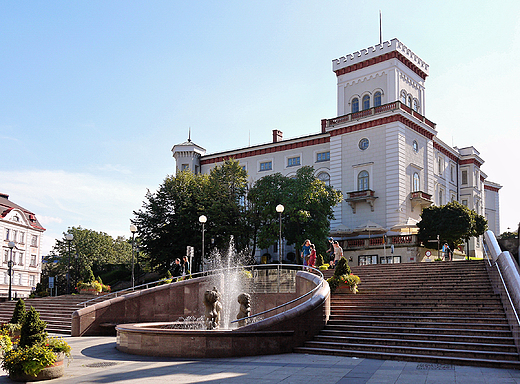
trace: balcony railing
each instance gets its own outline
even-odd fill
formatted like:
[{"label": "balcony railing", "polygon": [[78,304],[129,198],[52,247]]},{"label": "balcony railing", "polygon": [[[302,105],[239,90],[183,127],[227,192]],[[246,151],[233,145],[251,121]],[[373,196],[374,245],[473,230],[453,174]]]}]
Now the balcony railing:
[{"label": "balcony railing", "polygon": [[356,120],[370,116],[376,115],[390,111],[401,110],[405,112],[434,129],[436,128],[436,124],[432,122],[419,113],[413,110],[404,104],[399,101],[394,102],[371,108],[357,112],[348,114],[331,119],[322,120],[322,127],[326,129],[337,125]]},{"label": "balcony railing", "polygon": [[360,202],[367,202],[370,206],[372,211],[374,211],[374,203],[376,198],[374,190],[363,190],[361,191],[353,191],[347,193],[348,197],[345,201],[349,203],[354,213],[356,213],[356,204]]},{"label": "balcony railing", "polygon": [[[384,241],[385,241],[383,237],[372,237],[374,238],[358,239],[349,239],[344,241],[343,245],[345,249],[360,249],[377,248],[381,248],[385,246]],[[415,246],[419,245],[417,235],[401,235],[397,236],[386,236],[386,246],[389,247],[392,245],[397,246]]]},{"label": "balcony railing", "polygon": [[421,191],[416,191],[411,193],[410,198],[410,199],[412,203],[412,211],[416,206],[420,206],[422,210],[422,208],[428,207],[433,203],[431,199],[432,195],[426,193]]}]

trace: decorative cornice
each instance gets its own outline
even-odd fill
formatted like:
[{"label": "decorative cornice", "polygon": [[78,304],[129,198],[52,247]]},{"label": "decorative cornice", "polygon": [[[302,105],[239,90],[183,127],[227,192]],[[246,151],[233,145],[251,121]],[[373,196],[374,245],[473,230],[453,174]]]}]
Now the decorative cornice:
[{"label": "decorative cornice", "polygon": [[482,163],[478,161],[478,160],[474,158],[472,158],[468,159],[460,160],[459,163],[460,165],[464,165],[473,164],[480,168],[482,164]]},{"label": "decorative cornice", "polygon": [[433,145],[435,149],[442,153],[452,160],[457,163],[459,162],[459,158],[455,155],[447,150],[446,148],[442,146],[438,143],[434,141]]},{"label": "decorative cornice", "polygon": [[205,156],[200,160],[201,165],[205,165],[215,163],[222,162],[231,158],[238,159],[261,155],[278,152],[304,147],[326,143],[330,142],[330,136],[325,137],[317,138],[296,142],[272,146],[264,148],[251,150],[245,149],[241,151],[232,151],[235,153],[209,158],[205,158]]},{"label": "decorative cornice", "polygon": [[397,59],[400,61],[420,77],[425,80],[428,75],[409,60],[402,54],[396,51],[392,51],[364,61],[354,64],[345,67],[334,71],[336,74],[336,76],[340,76],[344,74],[364,68],[386,61],[393,59]]}]

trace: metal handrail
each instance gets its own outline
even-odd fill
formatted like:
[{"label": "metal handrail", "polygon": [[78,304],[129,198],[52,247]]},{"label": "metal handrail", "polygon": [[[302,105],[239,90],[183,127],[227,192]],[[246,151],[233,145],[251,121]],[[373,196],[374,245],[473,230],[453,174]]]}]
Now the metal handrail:
[{"label": "metal handrail", "polygon": [[[227,270],[240,269],[248,270],[249,269],[252,271],[256,269],[271,269],[268,267],[276,266],[279,271],[281,265],[282,268],[293,267],[290,269],[303,269],[304,266],[296,264],[262,264],[258,265],[253,265],[228,267],[215,269],[207,271],[189,274],[189,279],[220,273]],[[160,284],[164,282],[164,278],[152,282],[141,284],[136,286],[113,292],[103,296],[103,301],[131,293],[137,290],[146,289]],[[86,307],[95,301],[99,301],[100,297],[97,297],[81,302],[75,305]],[[322,272],[312,267],[304,267],[318,272],[321,279],[324,279]],[[174,282],[178,282],[180,278],[173,278]],[[294,300],[301,299],[299,298]]]},{"label": "metal handrail", "polygon": [[518,325],[520,326],[520,319],[506,284],[502,274],[500,268],[499,264],[496,262],[492,262],[492,261],[487,251],[487,245],[485,241],[484,240],[485,247],[483,247],[484,253],[488,262],[490,268],[494,267],[495,266],[498,273],[509,302],[510,304]]}]

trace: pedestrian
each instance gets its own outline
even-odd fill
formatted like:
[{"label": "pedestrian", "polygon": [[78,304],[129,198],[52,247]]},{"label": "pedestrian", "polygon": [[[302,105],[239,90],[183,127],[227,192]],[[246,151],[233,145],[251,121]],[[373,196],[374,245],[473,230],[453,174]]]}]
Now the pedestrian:
[{"label": "pedestrian", "polygon": [[183,256],[182,265],[181,263],[182,271],[182,276],[185,276],[190,274],[191,272],[190,268],[190,264],[187,256]]},{"label": "pedestrian", "polygon": [[177,278],[181,276],[182,274],[182,270],[179,258],[176,258],[174,264],[173,268],[172,275],[173,278]]},{"label": "pedestrian", "polygon": [[310,251],[308,265],[310,267],[315,267],[316,257],[316,251],[315,246],[316,245],[312,244],[310,246]]},{"label": "pedestrian", "polygon": [[305,266],[307,265],[308,257],[310,253],[310,247],[311,243],[309,239],[306,239],[303,245],[302,246],[301,257],[303,261],[303,265]]},{"label": "pedestrian", "polygon": [[338,261],[343,257],[343,250],[342,248],[337,241],[334,241],[334,267],[336,266]]},{"label": "pedestrian", "polygon": [[329,237],[328,239],[329,247],[326,252],[329,256],[329,264],[332,268],[334,265],[334,258],[335,254],[334,249],[334,241],[332,237]]}]

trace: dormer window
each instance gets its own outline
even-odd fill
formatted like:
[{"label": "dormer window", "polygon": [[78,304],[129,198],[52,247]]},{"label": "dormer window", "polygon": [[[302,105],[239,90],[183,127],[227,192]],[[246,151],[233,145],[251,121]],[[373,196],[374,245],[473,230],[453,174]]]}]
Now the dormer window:
[{"label": "dormer window", "polygon": [[359,111],[359,100],[358,98],[354,98],[352,101],[352,113],[360,112]]}]

